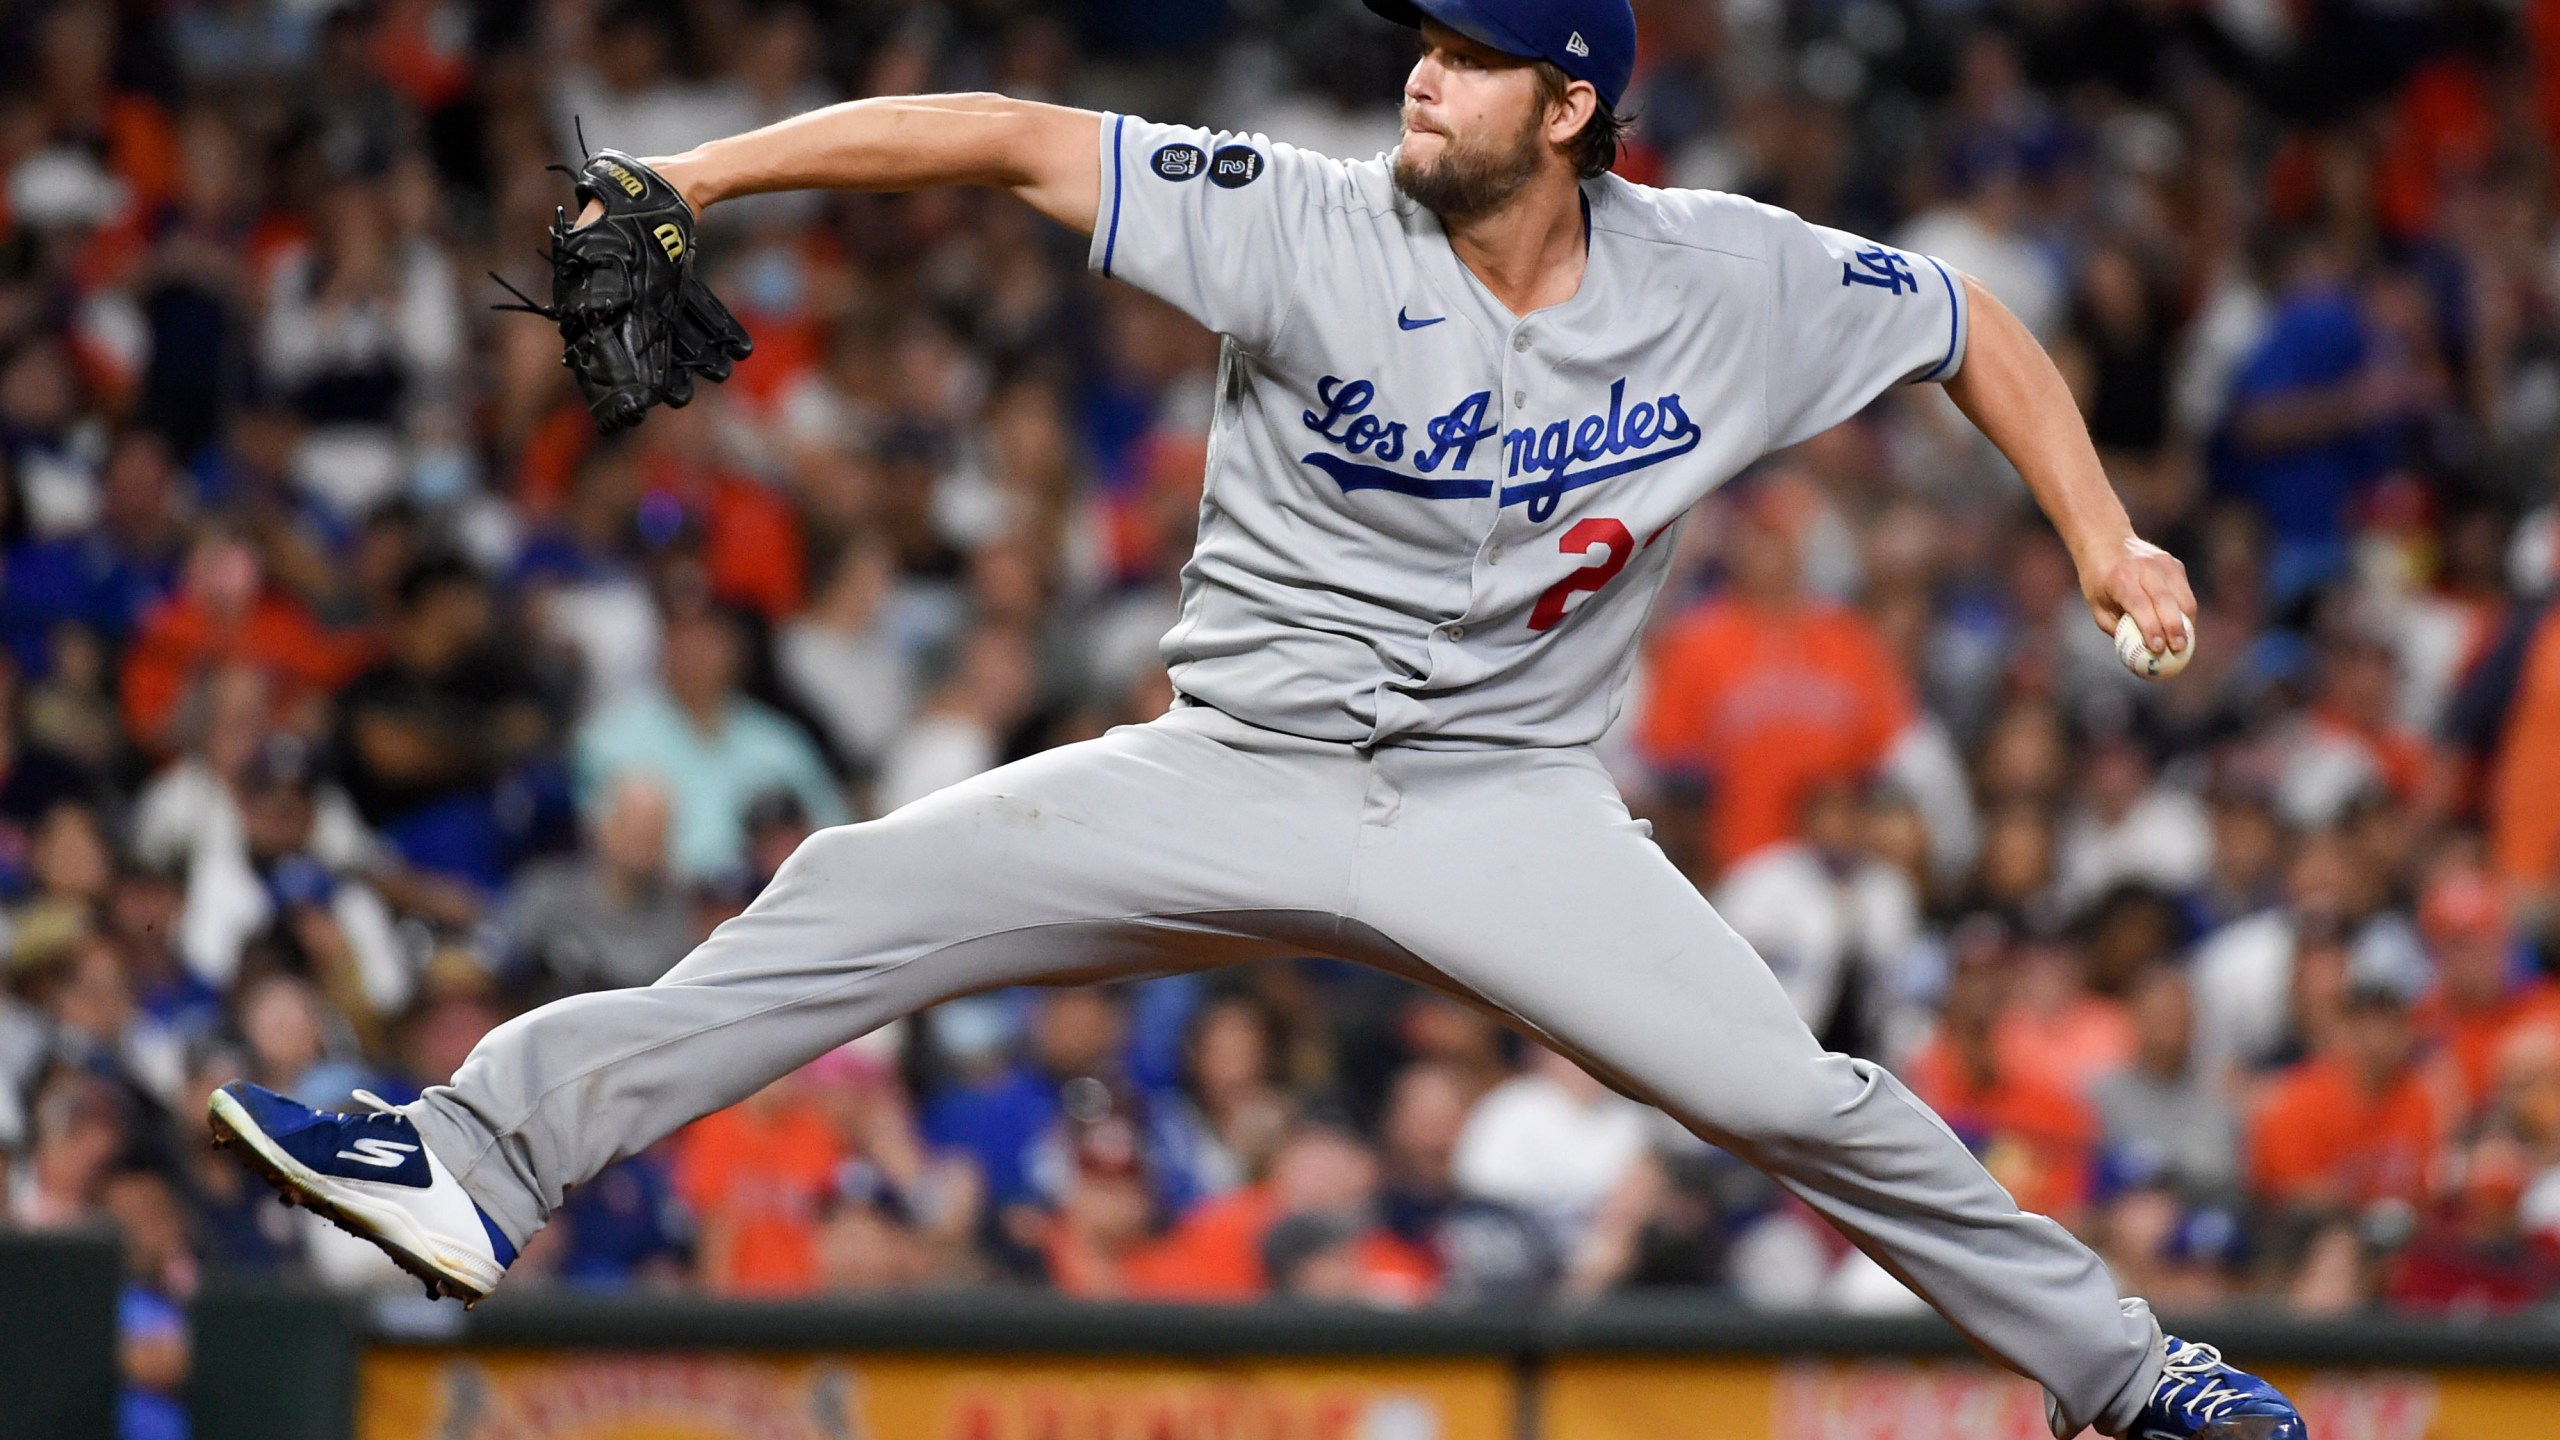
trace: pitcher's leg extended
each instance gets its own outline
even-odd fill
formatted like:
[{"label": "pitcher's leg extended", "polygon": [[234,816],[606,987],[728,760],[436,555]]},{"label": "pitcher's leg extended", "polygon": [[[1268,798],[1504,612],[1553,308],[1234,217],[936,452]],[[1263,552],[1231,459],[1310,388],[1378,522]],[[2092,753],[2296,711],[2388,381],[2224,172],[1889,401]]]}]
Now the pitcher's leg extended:
[{"label": "pitcher's leg extended", "polygon": [[1381,757],[1401,791],[1392,826],[1364,832],[1358,918],[1420,962],[1527,1022],[1631,1093],[1660,1105],[1695,1131],[1772,1174],[1920,1294],[1977,1344],[2045,1387],[2055,1401],[2057,1434],[2127,1430],[2162,1372],[2162,1336],[2146,1305],[2123,1300],[2099,1258],[2051,1219],[2023,1212],[1937,1117],[1879,1065],[1821,1050],[1763,963],[1627,816],[1604,772],[1581,751]]},{"label": "pitcher's leg extended", "polygon": [[262,1094],[217,1097],[215,1119],[287,1193],[374,1241],[428,1282],[475,1300],[577,1184],[701,1115],[731,1105],[844,1041],[938,1001],[996,986],[1166,971],[1321,948],[1331,940],[1347,883],[1358,768],[1348,748],[1289,740],[1196,708],[1025,760],[921,800],[880,821],[819,831],[795,852],[762,895],[654,985],[571,997],[509,1021],[486,1036],[452,1079],[398,1114],[328,1117]]}]

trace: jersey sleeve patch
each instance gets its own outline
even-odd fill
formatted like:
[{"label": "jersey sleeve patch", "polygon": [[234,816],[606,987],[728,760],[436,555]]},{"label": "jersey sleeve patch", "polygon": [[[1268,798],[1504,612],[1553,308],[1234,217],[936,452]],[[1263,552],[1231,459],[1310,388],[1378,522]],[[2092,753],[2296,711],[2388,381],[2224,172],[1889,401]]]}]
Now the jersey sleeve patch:
[{"label": "jersey sleeve patch", "polygon": [[1267,165],[1263,155],[1248,145],[1232,144],[1220,148],[1211,158],[1210,179],[1213,184],[1225,189],[1238,189],[1259,179]]},{"label": "jersey sleeve patch", "polygon": [[1258,351],[1273,342],[1282,326],[1304,257],[1328,240],[1309,219],[1322,214],[1327,190],[1341,178],[1339,162],[1260,136],[1154,122],[1113,113],[1102,120],[1104,198],[1088,260],[1093,269],[1161,298],[1208,328]]}]

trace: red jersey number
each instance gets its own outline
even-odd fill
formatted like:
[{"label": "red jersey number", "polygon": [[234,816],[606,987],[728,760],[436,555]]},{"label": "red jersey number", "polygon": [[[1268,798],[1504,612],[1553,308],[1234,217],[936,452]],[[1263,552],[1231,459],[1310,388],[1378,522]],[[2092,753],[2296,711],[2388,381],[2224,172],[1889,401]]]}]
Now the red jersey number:
[{"label": "red jersey number", "polygon": [[1572,595],[1600,590],[1624,568],[1637,548],[1625,524],[1615,518],[1593,517],[1576,522],[1558,540],[1564,553],[1587,555],[1596,548],[1606,548],[1598,563],[1587,563],[1543,592],[1529,620],[1529,629],[1543,632],[1564,619]]}]

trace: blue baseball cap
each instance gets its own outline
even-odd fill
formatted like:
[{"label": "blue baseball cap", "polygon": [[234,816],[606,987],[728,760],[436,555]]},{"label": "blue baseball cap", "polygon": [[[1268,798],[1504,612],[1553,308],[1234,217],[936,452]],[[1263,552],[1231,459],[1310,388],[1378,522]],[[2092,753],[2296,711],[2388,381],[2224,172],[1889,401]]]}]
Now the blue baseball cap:
[{"label": "blue baseball cap", "polygon": [[1502,53],[1553,63],[1569,77],[1590,83],[1608,109],[1615,114],[1633,73],[1636,48],[1636,21],[1630,0],[1363,0],[1369,10],[1394,23],[1418,30],[1425,17]]}]

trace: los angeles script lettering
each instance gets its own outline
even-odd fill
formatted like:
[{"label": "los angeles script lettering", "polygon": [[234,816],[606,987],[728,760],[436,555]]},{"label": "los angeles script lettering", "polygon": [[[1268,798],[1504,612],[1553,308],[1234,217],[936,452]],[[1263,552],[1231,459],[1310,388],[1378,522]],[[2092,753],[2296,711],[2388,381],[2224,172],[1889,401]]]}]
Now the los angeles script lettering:
[{"label": "los angeles script lettering", "polygon": [[[1478,445],[1499,437],[1508,478],[1538,477],[1502,490],[1502,505],[1528,502],[1530,519],[1545,520],[1564,492],[1684,454],[1696,446],[1701,432],[1675,392],[1627,404],[1625,377],[1612,381],[1606,411],[1536,427],[1500,429],[1489,421],[1491,391],[1477,391],[1423,424],[1424,445],[1410,445],[1408,423],[1369,414],[1377,393],[1371,380],[1324,376],[1316,384],[1321,410],[1302,410],[1302,423],[1349,454],[1388,464],[1406,459],[1421,476],[1466,470]],[[1334,457],[1311,454],[1303,459],[1334,476],[1344,489],[1383,488],[1435,498],[1479,498],[1491,492],[1490,484],[1426,483],[1371,465],[1349,465]]]}]

